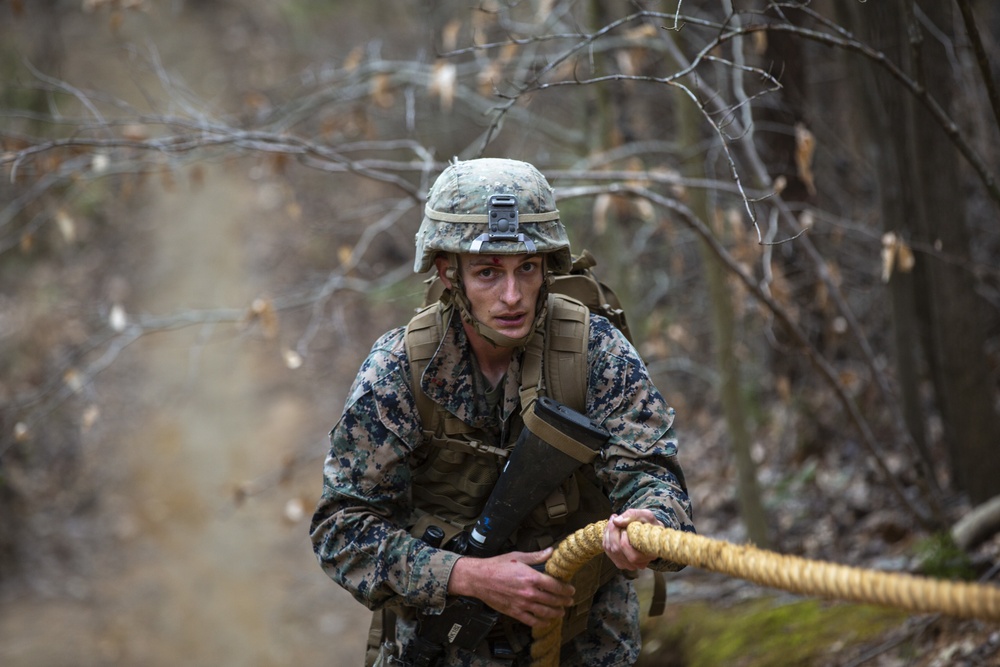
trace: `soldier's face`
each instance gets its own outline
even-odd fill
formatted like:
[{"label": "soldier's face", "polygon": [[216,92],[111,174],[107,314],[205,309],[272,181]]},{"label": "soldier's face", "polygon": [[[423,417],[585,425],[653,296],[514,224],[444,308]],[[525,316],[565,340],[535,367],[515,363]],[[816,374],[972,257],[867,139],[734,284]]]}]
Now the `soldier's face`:
[{"label": "soldier's face", "polygon": [[543,260],[540,255],[508,255],[464,254],[459,256],[459,270],[466,295],[471,305],[473,316],[483,324],[511,338],[520,338],[528,335],[534,322],[537,302],[544,279]]}]

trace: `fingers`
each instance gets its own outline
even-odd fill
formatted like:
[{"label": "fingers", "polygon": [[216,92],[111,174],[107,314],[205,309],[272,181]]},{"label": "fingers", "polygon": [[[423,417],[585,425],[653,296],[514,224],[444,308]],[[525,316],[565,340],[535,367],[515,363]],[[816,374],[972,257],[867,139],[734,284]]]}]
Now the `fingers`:
[{"label": "fingers", "polygon": [[632,547],[626,531],[627,525],[634,521],[659,525],[660,523],[650,510],[640,509],[628,509],[620,515],[612,514],[609,520],[602,539],[602,545],[607,555],[618,568],[624,570],[633,570],[644,569],[653,559]]},{"label": "fingers", "polygon": [[517,552],[517,556],[521,556],[521,562],[531,565],[541,564],[547,561],[554,549],[549,547],[540,551],[532,552]]},{"label": "fingers", "polygon": [[552,595],[539,590],[538,592],[524,599],[521,607],[526,620],[518,619],[532,626],[563,616],[566,608],[572,605],[573,600],[571,596]]},{"label": "fingers", "polygon": [[574,587],[532,567],[546,561],[552,552],[550,548],[536,552],[514,552],[482,560],[482,564],[486,566],[477,580],[473,594],[498,611],[532,627],[538,626],[561,616],[566,607],[573,605]]},{"label": "fingers", "polygon": [[619,528],[624,528],[633,521],[637,521],[642,523],[660,525],[660,522],[652,511],[647,509],[641,509],[631,508],[619,515],[612,514],[610,522],[615,523]]},{"label": "fingers", "polygon": [[553,619],[559,618],[565,613],[565,609],[573,604],[574,587],[548,575],[542,574],[532,587],[519,598],[518,613],[515,618],[532,627],[541,625]]}]

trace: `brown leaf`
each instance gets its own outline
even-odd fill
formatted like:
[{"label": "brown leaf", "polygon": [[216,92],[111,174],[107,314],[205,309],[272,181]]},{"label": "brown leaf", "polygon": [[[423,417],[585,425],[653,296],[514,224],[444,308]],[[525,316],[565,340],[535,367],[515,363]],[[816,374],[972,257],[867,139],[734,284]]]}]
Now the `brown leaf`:
[{"label": "brown leaf", "polygon": [[442,110],[446,113],[450,112],[453,106],[456,87],[456,68],[454,64],[448,61],[440,60],[435,64],[429,88],[429,93],[438,95]]},{"label": "brown leaf", "polygon": [[350,246],[346,245],[341,245],[338,249],[338,259],[341,265],[347,265],[351,260],[353,250]]},{"label": "brown leaf", "polygon": [[902,273],[908,273],[913,269],[915,262],[915,258],[911,248],[904,240],[900,239],[897,245],[896,250],[898,271]]},{"label": "brown leaf", "polygon": [[143,141],[149,138],[148,128],[144,125],[136,123],[132,123],[124,126],[122,130],[122,137],[131,141]]},{"label": "brown leaf", "polygon": [[395,97],[392,88],[391,77],[387,74],[380,74],[372,78],[371,85],[371,96],[376,105],[382,108],[390,108],[394,105]]},{"label": "brown leaf", "polygon": [[767,50],[768,44],[768,37],[766,31],[762,30],[758,30],[752,34],[752,43],[754,52],[759,56],[763,56]]},{"label": "brown leaf", "polygon": [[607,231],[608,227],[609,212],[612,206],[612,195],[607,193],[603,193],[595,197],[593,208],[592,219],[592,226],[595,233],[601,235]]},{"label": "brown leaf", "polygon": [[503,66],[498,60],[491,60],[481,69],[477,75],[477,90],[482,95],[488,97],[493,95],[496,87],[496,82],[501,78]]},{"label": "brown leaf", "polygon": [[443,28],[441,37],[443,50],[447,52],[455,50],[457,44],[459,32],[462,26],[462,21],[456,18],[447,22]]},{"label": "brown leaf", "polygon": [[267,298],[259,297],[254,299],[247,314],[243,318],[244,322],[248,324],[256,320],[260,323],[263,334],[268,339],[274,339],[277,335],[279,326],[277,313],[271,300]]},{"label": "brown leaf", "polygon": [[813,172],[812,171],[812,164],[816,143],[814,135],[802,123],[798,123],[795,127],[796,150],[795,157],[798,174],[799,178],[804,182],[810,195],[815,195],[816,191]]},{"label": "brown leaf", "polygon": [[344,68],[346,71],[351,72],[357,68],[362,62],[364,55],[364,46],[360,45],[351,50],[345,59]]},{"label": "brown leaf", "polygon": [[915,256],[906,241],[893,232],[888,232],[883,235],[881,255],[882,261],[882,281],[887,284],[894,270],[902,273],[908,273],[913,269],[915,262]]}]

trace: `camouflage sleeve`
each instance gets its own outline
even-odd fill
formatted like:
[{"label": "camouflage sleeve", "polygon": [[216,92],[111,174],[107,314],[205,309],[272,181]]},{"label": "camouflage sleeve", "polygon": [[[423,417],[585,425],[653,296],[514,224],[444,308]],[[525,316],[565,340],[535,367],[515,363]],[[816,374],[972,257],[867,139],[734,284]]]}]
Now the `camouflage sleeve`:
[{"label": "camouflage sleeve", "polygon": [[324,571],[362,603],[373,610],[389,604],[411,606],[433,611],[443,609],[450,572],[458,555],[436,549],[409,535],[405,527],[412,511],[410,458],[420,440],[420,422],[408,383],[409,366],[405,358],[402,329],[396,329],[376,342],[354,381],[342,416],[330,433],[331,446],[323,470],[323,492],[311,522],[310,535],[315,553]]},{"label": "camouflage sleeve", "polygon": [[[588,414],[610,431],[611,438],[604,455],[595,462],[598,476],[609,495],[614,512],[620,513],[629,508],[651,509],[665,526],[694,532],[693,513],[678,456],[678,445],[673,428],[674,412],[651,381],[644,363],[628,340],[603,317],[592,316],[588,353],[590,373],[587,400]],[[680,569],[677,565],[656,561],[650,566],[656,569]]]}]

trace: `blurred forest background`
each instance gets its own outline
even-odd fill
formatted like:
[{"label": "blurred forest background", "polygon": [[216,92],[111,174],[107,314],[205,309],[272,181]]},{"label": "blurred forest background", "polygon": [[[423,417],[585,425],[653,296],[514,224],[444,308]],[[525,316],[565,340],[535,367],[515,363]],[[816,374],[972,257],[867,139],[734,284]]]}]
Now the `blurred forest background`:
[{"label": "blurred forest background", "polygon": [[[319,494],[326,433],[337,419],[355,370],[378,333],[404,323],[423,295],[420,277],[412,275],[413,240],[428,185],[451,157],[504,156],[531,161],[550,177],[575,248],[595,252],[598,274],[621,295],[636,339],[658,385],[677,410],[681,453],[701,534],[811,558],[954,578],[994,580],[999,560],[995,498],[1000,492],[1000,95],[998,89],[1000,5],[989,0],[684,0],[418,0],[0,0],[0,662],[4,665],[359,665],[370,615],[322,574],[307,542],[308,517]],[[670,578],[667,616],[647,621],[645,663],[661,665],[996,665],[1000,634],[989,624],[800,599],[690,569]]]}]

